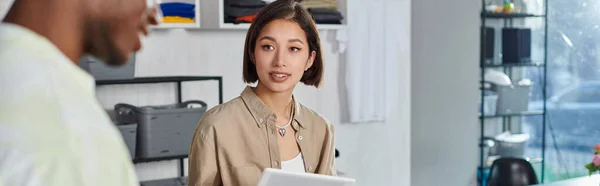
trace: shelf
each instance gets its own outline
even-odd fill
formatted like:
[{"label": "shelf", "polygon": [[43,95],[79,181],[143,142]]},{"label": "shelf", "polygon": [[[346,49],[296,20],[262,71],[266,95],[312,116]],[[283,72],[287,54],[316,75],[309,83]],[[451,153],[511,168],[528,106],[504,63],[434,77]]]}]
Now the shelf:
[{"label": "shelf", "polygon": [[123,84],[138,84],[159,83],[178,82],[191,81],[195,81],[218,80],[222,80],[222,76],[166,76],[164,77],[140,77],[132,79],[116,80],[100,80],[96,81],[96,85],[102,85]]},{"label": "shelf", "polygon": [[155,29],[174,29],[178,28],[187,29],[195,29],[200,28],[199,24],[195,23],[162,23],[158,26],[154,26],[150,28]]},{"label": "shelf", "polygon": [[[237,29],[241,30],[245,30],[249,29],[250,25],[250,23],[242,23],[238,24],[230,23],[223,23],[225,24],[221,24],[220,27],[222,29],[232,29],[236,30]],[[346,28],[346,26],[345,25],[335,24],[316,24],[317,30],[338,30]]]},{"label": "shelf", "polygon": [[526,158],[526,160],[530,162],[531,164],[542,163],[543,159],[541,158],[532,158],[534,159],[530,158]]},{"label": "shelf", "polygon": [[[526,112],[516,113],[505,114],[491,115],[487,115],[483,116],[483,118],[492,118],[507,117],[524,116],[530,116],[543,115],[544,113],[544,111],[524,111]],[[479,116],[480,117],[481,119],[481,116]]]},{"label": "shelf", "polygon": [[[543,158],[533,158],[527,157],[523,159],[527,160],[530,164],[534,164],[541,163],[543,162]],[[487,169],[490,169],[492,165],[494,159],[487,162],[486,166],[483,167],[484,171],[490,171]],[[481,168],[481,166],[478,166],[478,168]],[[496,159],[498,159],[497,157]]]},{"label": "shelf", "polygon": [[[479,56],[481,56],[479,66],[481,71],[479,93],[484,97],[484,87],[490,83],[484,82],[487,77],[485,72],[489,70],[496,70],[505,72],[509,77],[518,79],[523,75],[520,71],[525,69],[537,71],[538,70],[544,71],[539,78],[540,83],[549,81],[544,70],[548,64],[546,59],[533,58],[517,60],[511,60],[495,53],[499,49],[492,46],[487,46],[485,40],[493,35],[488,34],[485,28],[490,27],[496,29],[502,28],[525,27],[530,27],[529,23],[520,21],[532,20],[540,21],[545,24],[539,25],[543,30],[548,28],[548,2],[537,5],[536,9],[541,11],[532,12],[526,11],[509,13],[493,11],[504,7],[502,6],[493,7],[487,5],[487,0],[481,0],[480,21],[481,19],[480,27],[482,27],[479,37],[481,38]],[[545,109],[521,112],[511,112],[507,114],[500,114],[501,112],[490,113],[486,112],[482,113],[478,113],[480,127],[477,132],[481,139],[485,138],[486,134],[490,131],[489,126],[493,131],[500,127],[495,124],[501,124],[503,129],[515,132],[509,127],[512,124],[522,125],[525,117],[529,117],[533,116],[542,119],[546,116]],[[487,184],[487,177],[489,177],[491,167],[495,159],[487,154],[485,146],[480,141],[478,155],[477,185],[482,186]],[[537,167],[541,166],[541,180],[545,179],[545,169],[542,158],[529,158],[522,156],[521,157]],[[548,34],[545,34],[541,39],[544,45],[548,45]],[[547,121],[543,119],[538,127],[543,128],[547,128]],[[545,104],[548,99],[547,95],[543,94],[540,102]],[[541,83],[539,88],[542,90],[548,89],[546,83]],[[483,99],[479,104],[479,110],[486,105]],[[547,48],[540,49],[542,54],[548,54]],[[546,136],[546,130],[543,130],[541,136],[544,141]],[[542,147],[541,154],[546,153]],[[496,31],[496,38],[500,33]],[[508,111],[506,110],[496,110],[499,111]],[[501,38],[499,42],[503,42]],[[484,57],[489,56],[490,58]],[[519,121],[513,120],[518,119]]]},{"label": "shelf", "polygon": [[168,186],[187,186],[188,181],[188,177],[187,176],[183,176],[183,177],[170,178],[164,179],[155,180],[151,180],[140,182],[140,185],[143,186],[148,186],[152,185],[157,186],[155,185]]},{"label": "shelf", "polygon": [[536,62],[522,62],[518,63],[502,63],[488,64],[484,64],[483,63],[482,68],[504,68],[523,67],[543,67],[544,65],[544,63]]},{"label": "shelf", "polygon": [[178,156],[172,156],[156,158],[141,159],[137,159],[137,158],[132,161],[135,163],[145,163],[158,161],[175,160],[188,158],[188,155],[180,155]]},{"label": "shelf", "polygon": [[222,24],[221,24],[220,28],[223,29],[236,29],[245,30],[249,29],[249,28],[251,24],[249,23],[242,23],[238,24],[230,23],[224,23]]},{"label": "shelf", "polygon": [[486,12],[482,12],[481,15],[481,17],[486,18],[505,19],[514,18],[544,18],[545,16],[546,15],[541,15],[522,13],[496,13]]},{"label": "shelf", "polygon": [[318,31],[319,30],[336,30],[345,29],[346,27],[346,25],[336,24],[317,24],[316,26]]}]

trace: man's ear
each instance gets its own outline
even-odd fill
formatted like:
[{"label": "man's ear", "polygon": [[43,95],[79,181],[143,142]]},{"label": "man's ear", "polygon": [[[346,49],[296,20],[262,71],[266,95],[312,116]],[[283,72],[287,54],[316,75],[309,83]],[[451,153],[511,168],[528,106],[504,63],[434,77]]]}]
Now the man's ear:
[{"label": "man's ear", "polygon": [[312,51],[310,54],[310,55],[305,67],[305,71],[306,71],[310,68],[311,68],[313,64],[316,57],[316,51]]}]

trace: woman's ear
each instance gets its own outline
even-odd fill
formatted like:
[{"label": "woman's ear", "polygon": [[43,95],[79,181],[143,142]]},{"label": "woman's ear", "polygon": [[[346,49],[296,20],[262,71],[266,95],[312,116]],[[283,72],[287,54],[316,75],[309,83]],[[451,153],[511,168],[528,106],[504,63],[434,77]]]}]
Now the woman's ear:
[{"label": "woman's ear", "polygon": [[310,54],[310,55],[305,67],[305,71],[306,71],[310,68],[311,68],[313,64],[316,57],[316,51],[312,51]]},{"label": "woman's ear", "polygon": [[252,64],[256,65],[255,60],[254,54],[253,53],[249,53],[250,60]]}]

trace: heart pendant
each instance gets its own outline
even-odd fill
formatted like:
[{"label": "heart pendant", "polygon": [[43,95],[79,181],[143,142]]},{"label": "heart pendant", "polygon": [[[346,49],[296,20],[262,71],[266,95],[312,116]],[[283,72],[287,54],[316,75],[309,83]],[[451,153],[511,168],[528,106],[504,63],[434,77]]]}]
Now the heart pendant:
[{"label": "heart pendant", "polygon": [[279,133],[283,138],[285,136],[286,132],[286,130],[284,129],[279,129]]}]

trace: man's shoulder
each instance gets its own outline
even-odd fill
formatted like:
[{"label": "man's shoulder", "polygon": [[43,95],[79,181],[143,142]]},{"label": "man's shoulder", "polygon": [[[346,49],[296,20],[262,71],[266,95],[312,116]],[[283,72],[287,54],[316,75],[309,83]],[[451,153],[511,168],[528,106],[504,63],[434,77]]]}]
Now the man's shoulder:
[{"label": "man's shoulder", "polygon": [[56,79],[57,74],[55,68],[51,65],[50,59],[39,58],[24,54],[16,54],[10,51],[4,51],[0,50],[0,82],[2,87],[0,91],[11,91],[20,90],[24,87],[29,87],[34,88],[39,86],[44,87],[50,86],[52,81]]},{"label": "man's shoulder", "polygon": [[[58,49],[43,37],[31,33],[27,34],[29,31],[13,25],[4,24],[0,24],[0,84],[2,87],[0,91],[8,89],[12,91],[16,88],[22,88],[23,86],[40,85],[43,87],[49,86],[48,82],[54,81],[58,79],[59,73],[60,63],[70,63]],[[9,87],[14,89],[9,89]]]}]

